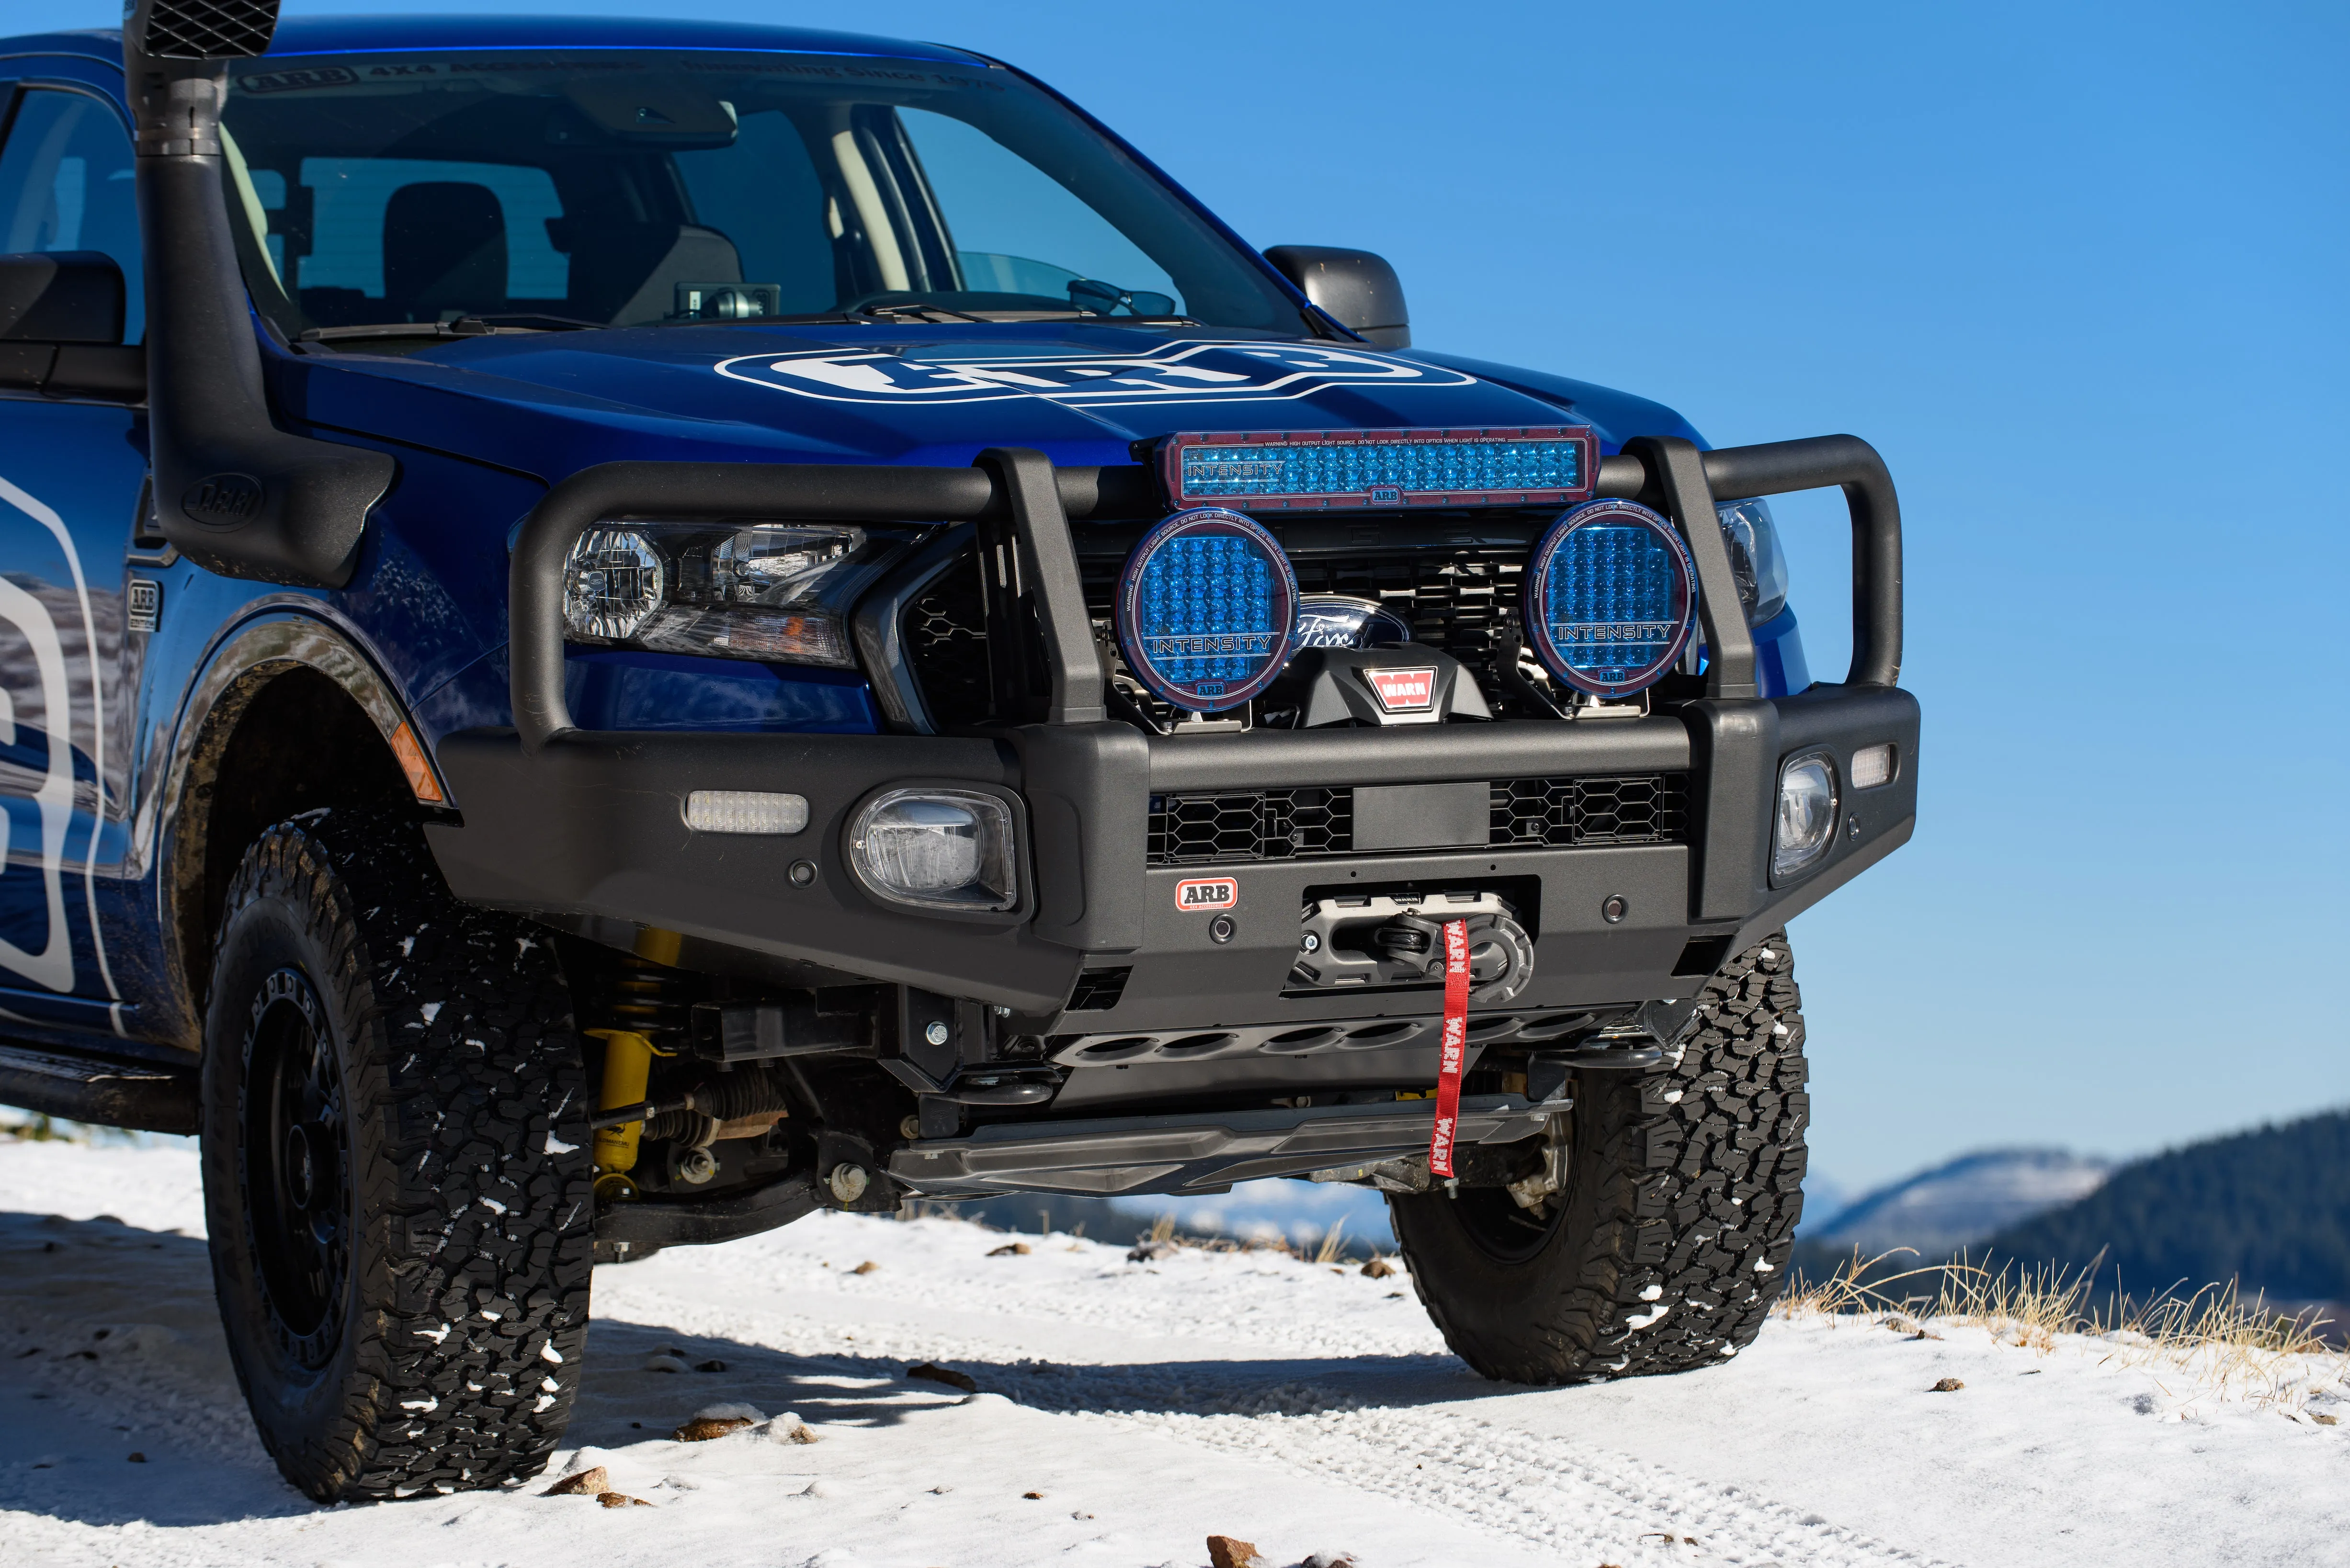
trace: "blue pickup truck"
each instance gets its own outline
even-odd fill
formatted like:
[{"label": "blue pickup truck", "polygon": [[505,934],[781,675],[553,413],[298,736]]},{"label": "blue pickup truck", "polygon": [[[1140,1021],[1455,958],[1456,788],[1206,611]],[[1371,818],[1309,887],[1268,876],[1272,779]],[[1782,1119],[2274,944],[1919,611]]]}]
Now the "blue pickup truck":
[{"label": "blue pickup truck", "polygon": [[[808,1214],[1030,1192],[1148,1198],[1284,1176],[1384,1190],[1417,1290],[1454,1348],[1486,1376],[1530,1384],[1704,1367],[1752,1341],[1787,1263],[1804,1166],[1804,1037],[1784,922],[1907,841],[1915,815],[1918,707],[1902,689],[1898,504],[1877,454],[1846,435],[1713,451],[1668,408],[1577,380],[1414,348],[1396,273],[1365,251],[1249,244],[1087,112],[1012,66],[961,48],[766,26],[545,17],[306,19],[277,26],[275,0],[134,0],[121,29],[0,40],[0,1099],[52,1114],[201,1137],[210,1240],[230,1348],[264,1440],[290,1480],[320,1500],[516,1483],[546,1463],[577,1393],[594,1265],[752,1234]],[[1840,683],[1811,679],[1766,496],[1835,487],[1852,517],[1854,660]]]}]

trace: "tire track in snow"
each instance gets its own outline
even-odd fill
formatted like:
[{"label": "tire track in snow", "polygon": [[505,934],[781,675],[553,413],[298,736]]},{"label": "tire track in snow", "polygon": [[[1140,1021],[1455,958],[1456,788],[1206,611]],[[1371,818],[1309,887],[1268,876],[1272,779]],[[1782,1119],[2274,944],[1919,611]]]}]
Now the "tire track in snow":
[{"label": "tire track in snow", "polygon": [[870,1374],[870,1361],[962,1363],[988,1393],[1043,1411],[1146,1430],[1389,1498],[1454,1521],[1466,1532],[1540,1548],[1567,1563],[1723,1564],[1735,1567],[1928,1568],[1938,1562],[1737,1487],[1700,1481],[1601,1446],[1540,1435],[1435,1406],[1384,1404],[1302,1380],[1266,1385],[1263,1363],[1098,1364],[1065,1359],[1039,1362],[1019,1345],[862,1319],[852,1332],[806,1312],[708,1306],[638,1286],[618,1308],[622,1316]]},{"label": "tire track in snow", "polygon": [[1241,1378],[1201,1380],[1174,1390],[1164,1380],[1056,1365],[1048,1368],[1006,1368],[1022,1402],[1070,1414],[1125,1421],[1210,1447],[1273,1460],[1338,1482],[1457,1517],[1462,1523],[1559,1552],[1596,1552],[1610,1562],[1818,1564],[1829,1568],[1929,1564],[1934,1561],[1733,1487],[1695,1481],[1667,1469],[1601,1447],[1533,1434],[1455,1411],[1378,1406],[1308,1384],[1252,1385]]}]

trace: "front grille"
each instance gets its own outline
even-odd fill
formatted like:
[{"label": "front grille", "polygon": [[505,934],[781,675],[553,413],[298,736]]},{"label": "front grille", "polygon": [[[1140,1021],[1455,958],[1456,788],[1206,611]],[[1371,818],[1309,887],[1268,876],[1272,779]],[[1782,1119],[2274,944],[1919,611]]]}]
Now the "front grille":
[{"label": "front grille", "polygon": [[1529,778],[1494,782],[1491,787],[1491,845],[1567,846],[1682,842],[1687,838],[1688,775],[1674,773],[1610,777]]},{"label": "front grille", "polygon": [[1191,794],[1156,794],[1150,798],[1147,861],[1153,865],[1185,865],[1232,861],[1261,861],[1347,853],[1352,847],[1353,791],[1343,788],[1304,788]]},{"label": "front grille", "polygon": [[974,722],[985,717],[991,696],[984,603],[976,560],[965,559],[950,567],[905,613],[901,628],[905,651],[934,723],[944,729]]},{"label": "front grille", "polygon": [[1301,594],[1335,594],[1374,600],[1412,628],[1414,643],[1441,649],[1471,671],[1491,702],[1505,698],[1492,676],[1495,639],[1504,612],[1518,605],[1524,549],[1436,547],[1409,554],[1293,558]]},{"label": "front grille", "polygon": [[[1353,790],[1342,787],[1156,794],[1150,798],[1147,860],[1154,866],[1269,861],[1352,853]],[[1675,773],[1622,776],[1537,778],[1495,781],[1491,787],[1490,846],[1574,847],[1686,842],[1688,836],[1688,775]]]},{"label": "front grille", "polygon": [[[1497,679],[1498,639],[1516,613],[1523,566],[1531,544],[1553,514],[1497,510],[1451,516],[1277,520],[1302,595],[1335,594],[1374,601],[1411,628],[1415,643],[1445,651],[1468,670],[1498,717],[1545,717]],[[904,613],[901,628],[910,663],[935,722],[943,730],[983,722],[991,717],[984,600],[974,559],[951,569]],[[1127,549],[1141,532],[1139,522],[1091,524],[1076,531],[1086,601],[1124,702],[1163,731],[1182,716],[1133,683],[1114,647],[1112,606]]]}]

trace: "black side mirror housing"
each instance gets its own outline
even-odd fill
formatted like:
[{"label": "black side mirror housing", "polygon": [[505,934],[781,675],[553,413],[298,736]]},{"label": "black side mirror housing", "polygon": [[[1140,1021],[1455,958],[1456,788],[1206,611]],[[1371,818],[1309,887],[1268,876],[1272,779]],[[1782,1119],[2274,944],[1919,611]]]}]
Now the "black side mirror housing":
[{"label": "black side mirror housing", "polygon": [[101,252],[60,252],[0,255],[0,389],[36,391],[54,396],[137,402],[145,398],[145,350],[120,344],[125,320],[125,281],[115,260]]},{"label": "black side mirror housing", "polygon": [[1379,347],[1405,348],[1410,347],[1409,315],[1400,281],[1392,265],[1378,254],[1363,250],[1303,245],[1279,245],[1264,251],[1265,258],[1326,314]]},{"label": "black side mirror housing", "polygon": [[125,322],[125,281],[116,261],[101,252],[70,252],[0,254],[0,340],[65,344],[120,344]]}]

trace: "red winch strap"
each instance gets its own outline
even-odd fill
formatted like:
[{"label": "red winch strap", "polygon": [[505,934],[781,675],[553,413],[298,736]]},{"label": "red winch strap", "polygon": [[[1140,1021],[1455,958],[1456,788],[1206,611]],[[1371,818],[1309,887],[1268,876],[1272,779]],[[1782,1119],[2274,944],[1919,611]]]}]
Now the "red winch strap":
[{"label": "red winch strap", "polygon": [[1437,1105],[1430,1147],[1430,1167],[1433,1176],[1453,1177],[1452,1151],[1458,1117],[1464,1058],[1470,981],[1470,953],[1465,920],[1447,920],[1442,927],[1445,961],[1445,1011],[1441,1038]]}]

